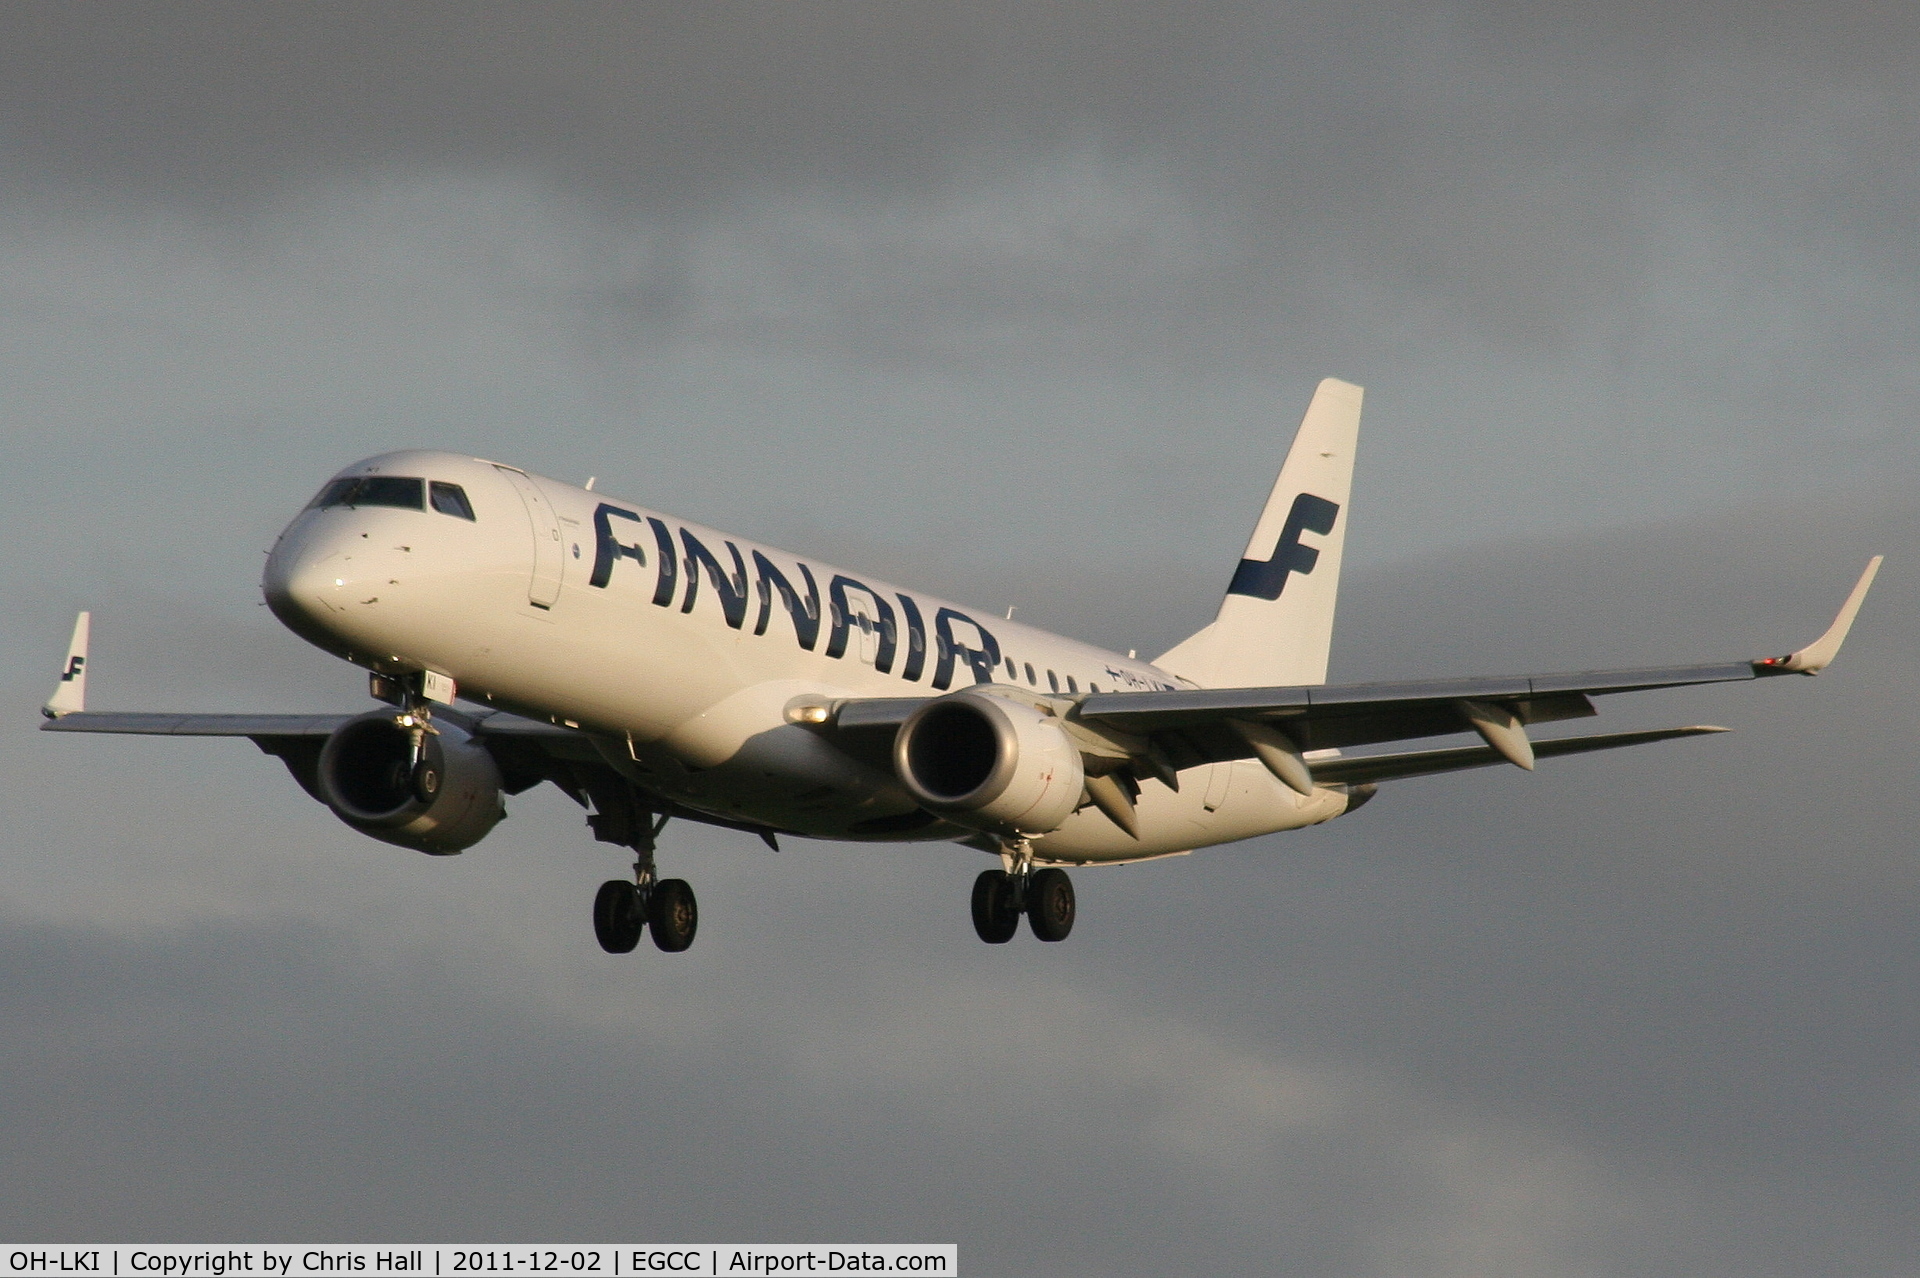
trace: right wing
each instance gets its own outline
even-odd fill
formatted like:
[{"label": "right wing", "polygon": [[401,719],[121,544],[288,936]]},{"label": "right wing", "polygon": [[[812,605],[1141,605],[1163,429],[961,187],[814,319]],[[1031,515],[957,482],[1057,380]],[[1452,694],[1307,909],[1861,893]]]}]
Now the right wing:
[{"label": "right wing", "polygon": [[[547,781],[593,812],[588,820],[598,839],[628,846],[642,836],[640,823],[667,816],[743,830],[766,838],[772,832],[759,825],[730,820],[688,808],[642,787],[610,767],[587,732],[491,710],[470,712],[442,707],[438,715],[469,732],[486,747],[499,766],[505,792],[514,795]],[[40,724],[42,731],[156,736],[245,737],[264,753],[281,760],[296,782],[316,801],[327,802],[318,782],[317,763],[328,737],[358,714],[257,714],[85,711],[83,692],[51,700],[48,711],[69,706]],[[85,621],[75,631],[82,661],[76,668],[70,651],[67,671],[84,672]],[[62,690],[75,681],[63,679]]]}]

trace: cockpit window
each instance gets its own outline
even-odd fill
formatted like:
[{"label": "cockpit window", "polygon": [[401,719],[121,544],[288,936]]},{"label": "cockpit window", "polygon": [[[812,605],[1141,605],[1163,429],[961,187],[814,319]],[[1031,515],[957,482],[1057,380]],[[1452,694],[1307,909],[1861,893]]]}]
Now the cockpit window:
[{"label": "cockpit window", "polygon": [[432,481],[429,486],[432,506],[436,511],[474,521],[476,516],[462,486],[442,481]]},{"label": "cockpit window", "polygon": [[356,477],[331,480],[313,499],[308,505],[308,509],[318,509],[337,504],[339,496],[350,490],[357,481]]},{"label": "cockpit window", "polygon": [[315,508],[339,506],[383,506],[419,510],[424,509],[424,483],[423,479],[382,476],[364,476],[338,479],[330,483],[311,504]]}]

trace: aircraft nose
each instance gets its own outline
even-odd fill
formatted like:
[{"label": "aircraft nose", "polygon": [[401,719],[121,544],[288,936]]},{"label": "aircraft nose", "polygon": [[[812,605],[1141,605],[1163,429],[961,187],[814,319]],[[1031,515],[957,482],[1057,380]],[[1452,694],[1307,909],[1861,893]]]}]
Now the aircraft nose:
[{"label": "aircraft nose", "polygon": [[337,615],[339,609],[330,601],[344,584],[345,566],[341,548],[313,527],[302,528],[297,525],[284,534],[268,556],[262,582],[262,593],[273,614],[294,632],[323,647],[331,647],[329,619]]}]

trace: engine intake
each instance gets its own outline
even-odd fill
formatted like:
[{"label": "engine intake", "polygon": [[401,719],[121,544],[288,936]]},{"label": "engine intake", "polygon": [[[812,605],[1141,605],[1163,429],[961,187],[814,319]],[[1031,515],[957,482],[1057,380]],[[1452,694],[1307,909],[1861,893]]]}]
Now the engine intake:
[{"label": "engine intake", "polygon": [[333,732],[320,752],[316,778],[322,798],[343,822],[372,838],[435,855],[453,855],[480,841],[504,815],[500,772],[490,753],[458,726],[445,720],[436,721],[437,732],[424,736],[421,760],[413,761],[411,731],[397,724],[391,711],[375,711],[346,722]]},{"label": "engine intake", "polygon": [[973,689],[931,700],[912,714],[895,735],[893,766],[901,783],[923,807],[961,825],[1007,836],[1042,834],[1058,828],[1077,809],[1083,796],[1085,778],[1079,749],[1054,717],[1027,703]]}]

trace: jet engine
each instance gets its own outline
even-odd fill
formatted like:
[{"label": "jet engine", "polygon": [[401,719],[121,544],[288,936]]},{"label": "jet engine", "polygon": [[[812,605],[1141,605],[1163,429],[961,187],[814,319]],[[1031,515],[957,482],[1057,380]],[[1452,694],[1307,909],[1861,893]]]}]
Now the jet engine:
[{"label": "jet engine", "polygon": [[374,711],[344,723],[329,737],[319,755],[316,780],[321,797],[346,824],[375,839],[434,855],[453,855],[480,841],[504,815],[501,775],[491,754],[458,726],[441,719],[423,736],[417,758],[411,729],[399,725],[391,711]]},{"label": "jet engine", "polygon": [[894,742],[894,768],[901,783],[923,807],[961,825],[1005,836],[1042,834],[1058,828],[1081,804],[1085,780],[1080,751],[1056,719],[1030,704],[972,689],[931,700],[916,710],[899,729]]}]

